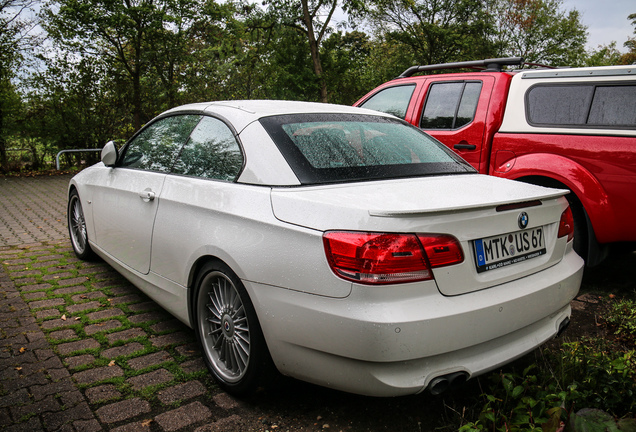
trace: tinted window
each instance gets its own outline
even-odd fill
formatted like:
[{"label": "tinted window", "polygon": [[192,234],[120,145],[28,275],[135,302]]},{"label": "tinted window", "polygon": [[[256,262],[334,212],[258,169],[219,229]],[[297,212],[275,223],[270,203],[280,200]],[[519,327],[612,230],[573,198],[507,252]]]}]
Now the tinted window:
[{"label": "tinted window", "polygon": [[529,122],[537,124],[566,125],[585,125],[588,111],[594,90],[594,85],[579,85],[577,86],[543,86],[533,87],[528,93],[528,110]]},{"label": "tinted window", "polygon": [[598,86],[596,90],[592,104],[588,120],[588,125],[631,126],[632,127],[636,126],[636,86]]},{"label": "tinted window", "polygon": [[415,85],[404,85],[400,86],[392,87],[382,90],[374,95],[362,104],[361,107],[387,113],[394,115],[402,119],[405,118],[409,102],[415,88]]},{"label": "tinted window", "polygon": [[230,181],[234,180],[242,169],[243,157],[240,148],[230,128],[220,120],[210,117],[204,116],[192,133],[173,169],[172,173],[208,178]]},{"label": "tinted window", "polygon": [[535,125],[558,126],[567,127],[577,126],[584,127],[628,127],[633,128],[636,124],[636,85],[606,85],[589,83],[585,84],[542,85],[532,87],[528,92],[526,100],[528,123]]},{"label": "tinted window", "polygon": [[121,166],[161,172],[170,172],[176,158],[191,132],[202,116],[197,115],[181,115],[163,118],[149,125],[130,141],[124,151]]},{"label": "tinted window", "polygon": [[299,114],[263,118],[261,122],[272,138],[296,175],[303,184],[309,184],[358,180],[365,180],[456,173],[475,172],[471,167],[440,143],[418,129],[396,119],[361,115],[325,114]]},{"label": "tinted window", "polygon": [[456,129],[470,123],[474,117],[482,86],[481,82],[451,82],[447,83],[437,83],[430,86],[420,125],[423,129]]}]

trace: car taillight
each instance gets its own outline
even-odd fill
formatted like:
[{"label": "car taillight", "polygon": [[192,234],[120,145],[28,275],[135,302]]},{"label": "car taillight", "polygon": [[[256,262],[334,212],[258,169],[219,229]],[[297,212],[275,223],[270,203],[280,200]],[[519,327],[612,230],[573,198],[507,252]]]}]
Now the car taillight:
[{"label": "car taillight", "polygon": [[325,233],[323,239],[328,262],[335,274],[345,279],[365,284],[389,284],[420,281],[433,279],[432,268],[461,263],[463,259],[463,252],[457,239],[450,235],[400,234],[334,231]]},{"label": "car taillight", "polygon": [[573,215],[570,206],[562,213],[561,218],[559,224],[558,237],[560,238],[566,236],[568,242],[572,240],[574,236],[574,224]]}]

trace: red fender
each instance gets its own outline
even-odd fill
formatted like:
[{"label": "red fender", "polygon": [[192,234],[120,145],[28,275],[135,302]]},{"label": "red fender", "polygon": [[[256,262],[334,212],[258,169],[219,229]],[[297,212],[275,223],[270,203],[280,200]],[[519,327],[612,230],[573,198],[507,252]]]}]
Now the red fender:
[{"label": "red fender", "polygon": [[531,154],[515,157],[513,152],[504,150],[498,151],[491,166],[491,175],[511,179],[518,179],[531,176],[549,178],[557,181],[568,187],[578,198],[584,207],[592,224],[597,240],[601,243],[612,241],[615,236],[611,229],[617,226],[616,217],[605,190],[594,175],[586,169],[572,160],[559,155],[542,153]]}]

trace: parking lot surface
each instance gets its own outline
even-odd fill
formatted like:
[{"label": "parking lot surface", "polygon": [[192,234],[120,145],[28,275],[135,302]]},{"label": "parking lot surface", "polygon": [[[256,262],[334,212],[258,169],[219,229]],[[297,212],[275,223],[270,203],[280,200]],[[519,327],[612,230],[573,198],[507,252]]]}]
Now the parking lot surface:
[{"label": "parking lot surface", "polygon": [[70,175],[0,178],[0,350],[0,428],[9,431],[87,431],[114,430],[118,431],[239,430],[244,427],[240,402],[219,391],[210,379],[194,340],[192,331],[165,312],[103,262],[82,262],[75,257],[67,237],[66,218],[66,189]]}]

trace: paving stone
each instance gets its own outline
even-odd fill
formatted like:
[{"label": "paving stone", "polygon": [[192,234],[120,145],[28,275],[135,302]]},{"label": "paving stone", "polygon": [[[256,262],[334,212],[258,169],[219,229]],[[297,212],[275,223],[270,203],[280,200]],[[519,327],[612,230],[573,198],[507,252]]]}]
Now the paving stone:
[{"label": "paving stone", "polygon": [[142,299],[139,295],[135,294],[130,294],[124,296],[111,298],[109,301],[111,305],[116,305],[128,303],[135,303],[141,301]]},{"label": "paving stone", "polygon": [[55,306],[60,306],[65,304],[65,300],[62,298],[56,298],[54,299],[50,299],[35,301],[33,301],[29,303],[29,307],[30,309],[49,308]]},{"label": "paving stone", "polygon": [[214,401],[216,405],[225,410],[229,410],[241,406],[241,402],[226,393],[219,393],[213,397],[213,401]]},{"label": "paving stone", "polygon": [[130,419],[142,414],[150,412],[151,408],[149,402],[146,401],[139,398],[133,398],[101,407],[96,412],[97,415],[102,422],[107,423],[113,423]]},{"label": "paving stone", "polygon": [[152,345],[158,347],[163,347],[175,344],[183,343],[189,341],[192,337],[191,335],[183,332],[176,332],[170,334],[158,336],[154,336],[150,338]]},{"label": "paving stone", "polygon": [[207,424],[196,429],[194,432],[225,432],[228,430],[243,430],[244,428],[245,422],[241,416],[235,414],[234,415],[224,418],[212,423]]},{"label": "paving stone", "polygon": [[81,303],[73,305],[67,306],[66,309],[67,313],[71,314],[88,310],[95,309],[102,307],[102,304],[98,301],[90,301],[92,302]]},{"label": "paving stone", "polygon": [[44,430],[38,417],[31,417],[27,422],[23,423],[16,424],[5,429],[2,430],[5,432],[38,432]]},{"label": "paving stone", "polygon": [[74,406],[80,403],[85,401],[83,394],[78,390],[74,390],[72,391],[64,392],[59,394],[61,403],[65,406],[68,407]]},{"label": "paving stone", "polygon": [[171,381],[173,379],[173,375],[165,369],[159,369],[154,371],[127,379],[126,382],[130,384],[134,390],[140,390],[146,387],[158,385]]},{"label": "paving stone", "polygon": [[183,371],[188,374],[193,373],[207,369],[207,368],[202,357],[194,359],[181,363],[180,366]]},{"label": "paving stone", "polygon": [[47,297],[47,293],[42,291],[38,291],[34,292],[29,292],[22,295],[24,299],[24,300],[29,301],[34,300],[39,298],[43,298]]},{"label": "paving stone", "polygon": [[69,339],[77,337],[75,330],[70,329],[67,329],[63,330],[56,331],[49,333],[49,337],[53,339],[54,340],[58,340]]},{"label": "paving stone", "polygon": [[119,366],[115,365],[113,366],[108,366],[91,369],[73,374],[73,378],[77,383],[82,384],[88,384],[101,381],[112,378],[117,377],[123,376],[124,374],[123,370]]},{"label": "paving stone", "polygon": [[111,430],[111,432],[151,432],[151,425],[154,421],[152,419],[148,419],[144,420],[127,424],[116,428]]},{"label": "paving stone", "polygon": [[39,319],[42,319],[61,315],[60,311],[56,309],[47,309],[45,310],[37,311],[35,316]]},{"label": "paving stone", "polygon": [[72,301],[76,302],[80,302],[84,300],[92,300],[100,298],[106,298],[105,294],[100,291],[94,291],[85,293],[81,294],[78,294],[71,297]]},{"label": "paving stone", "polygon": [[94,404],[101,401],[102,402],[121,397],[121,394],[114,385],[110,384],[106,384],[95,387],[90,388],[86,390],[85,394],[91,404]]},{"label": "paving stone", "polygon": [[155,421],[161,426],[164,431],[169,432],[178,430],[208,419],[212,415],[209,409],[198,401],[185,406],[161,414],[155,417]]},{"label": "paving stone", "polygon": [[91,363],[95,360],[94,356],[90,354],[86,354],[82,355],[71,357],[66,358],[65,361],[67,364],[69,368],[75,368]]},{"label": "paving stone", "polygon": [[61,255],[43,255],[38,257],[37,256],[36,260],[41,262],[42,261],[49,261],[62,259],[65,257]]},{"label": "paving stone", "polygon": [[152,366],[173,360],[169,353],[163,351],[158,352],[135,358],[128,360],[128,364],[132,369],[137,370],[143,369],[147,367]]},{"label": "paving stone", "polygon": [[[130,294],[136,294],[139,290],[133,286],[129,285],[127,286],[119,286],[111,288],[110,290],[112,294],[116,296]],[[119,276],[118,274],[114,274],[115,276]]]},{"label": "paving stone", "polygon": [[87,316],[90,321],[116,317],[117,316],[125,316],[124,312],[118,308],[114,308],[110,309],[101,310],[96,312],[88,313]]},{"label": "paving stone", "polygon": [[30,404],[21,406],[14,406],[10,408],[11,414],[15,422],[19,421],[22,417],[28,414],[35,414],[39,415],[45,412],[53,412],[60,411],[61,407],[55,398],[51,395],[35,403]]},{"label": "paving stone", "polygon": [[47,281],[53,280],[57,280],[63,278],[68,278],[73,276],[73,273],[69,272],[62,272],[58,273],[54,273],[45,275],[41,279]]},{"label": "paving stone", "polygon": [[[164,404],[168,405],[178,401],[185,400],[200,396],[206,393],[206,387],[200,382],[195,380],[184,383],[168,388],[162,390],[158,392],[158,399]],[[223,407],[221,408],[228,409]]]},{"label": "paving stone", "polygon": [[66,355],[72,352],[82,350],[99,348],[100,346],[99,342],[94,339],[90,338],[88,339],[80,340],[80,341],[64,343],[57,346],[57,351],[62,355]]},{"label": "paving stone", "polygon": [[54,296],[55,295],[65,295],[77,293],[82,292],[87,290],[87,288],[83,286],[72,286],[70,287],[60,288],[53,291]]},{"label": "paving stone", "polygon": [[52,358],[56,356],[52,349],[49,348],[45,349],[35,350],[35,356],[36,354],[38,360],[41,361],[47,360]]},{"label": "paving stone", "polygon": [[0,408],[6,408],[14,405],[21,404],[25,404],[30,402],[30,397],[28,391],[24,388],[23,388],[5,396],[0,397]]},{"label": "paving stone", "polygon": [[31,343],[45,338],[45,336],[43,332],[42,331],[38,331],[36,332],[32,332],[26,333],[26,336],[29,342],[31,342]]},{"label": "paving stone", "polygon": [[64,368],[61,369],[49,369],[48,372],[49,376],[52,381],[58,381],[61,379],[70,377],[70,373]]},{"label": "paving stone", "polygon": [[188,344],[176,347],[175,349],[181,356],[188,357],[197,356],[201,356],[202,354],[197,343],[190,343]]},{"label": "paving stone", "polygon": [[103,351],[101,354],[102,357],[110,359],[115,358],[121,356],[125,356],[130,355],[136,352],[142,351],[146,348],[143,345],[137,342],[134,342],[121,346],[108,349]]},{"label": "paving stone", "polygon": [[64,392],[73,391],[75,388],[72,382],[68,378],[57,382],[39,386],[32,386],[29,390],[33,397],[35,401],[41,400],[47,396],[56,394]]},{"label": "paving stone", "polygon": [[[45,290],[51,287],[52,285],[48,283],[43,283],[41,284],[36,284],[24,285],[20,287],[19,288],[20,291],[25,292],[36,291],[40,291]],[[27,280],[17,281],[16,285],[27,282],[25,281]]]},{"label": "paving stone", "polygon": [[60,429],[65,423],[73,422],[79,420],[91,420],[95,418],[87,403],[83,402],[73,407],[57,413],[48,413],[43,415],[42,418],[48,432]]},{"label": "paving stone", "polygon": [[60,319],[55,319],[44,321],[41,325],[42,329],[49,330],[57,328],[69,327],[79,323],[71,317],[66,317],[66,320]]},{"label": "paving stone", "polygon": [[103,331],[111,330],[122,326],[121,322],[117,320],[111,320],[103,322],[97,324],[89,325],[85,327],[85,334],[90,335]]},{"label": "paving stone", "polygon": [[139,328],[133,328],[115,333],[110,333],[105,336],[111,345],[114,343],[119,341],[132,339],[138,337],[147,337],[147,335],[143,329]]},{"label": "paving stone", "polygon": [[72,423],[76,432],[97,432],[103,430],[98,421],[94,419],[90,420],[78,420]]},{"label": "paving stone", "polygon": [[162,311],[151,311],[153,312],[141,313],[143,314],[133,315],[128,317],[129,321],[136,324],[143,322],[156,321],[168,319],[169,315]]},{"label": "paving stone", "polygon": [[46,384],[49,382],[44,373],[40,371],[30,375],[14,380],[10,380],[3,382],[3,387],[6,392],[12,393],[20,389],[26,388],[28,387]]},{"label": "paving stone", "polygon": [[75,277],[77,278],[59,280],[57,281],[58,285],[58,286],[62,286],[79,285],[85,283],[88,279],[87,277],[83,276],[79,277]]},{"label": "paving stone", "polygon": [[184,330],[188,328],[180,321],[176,319],[171,320],[163,321],[150,326],[151,330],[157,333],[160,333],[170,331]]},{"label": "paving stone", "polygon": [[160,308],[157,303],[156,303],[152,301],[147,301],[149,302],[138,303],[129,305],[128,308],[133,312],[147,311],[151,310],[158,309]]}]

